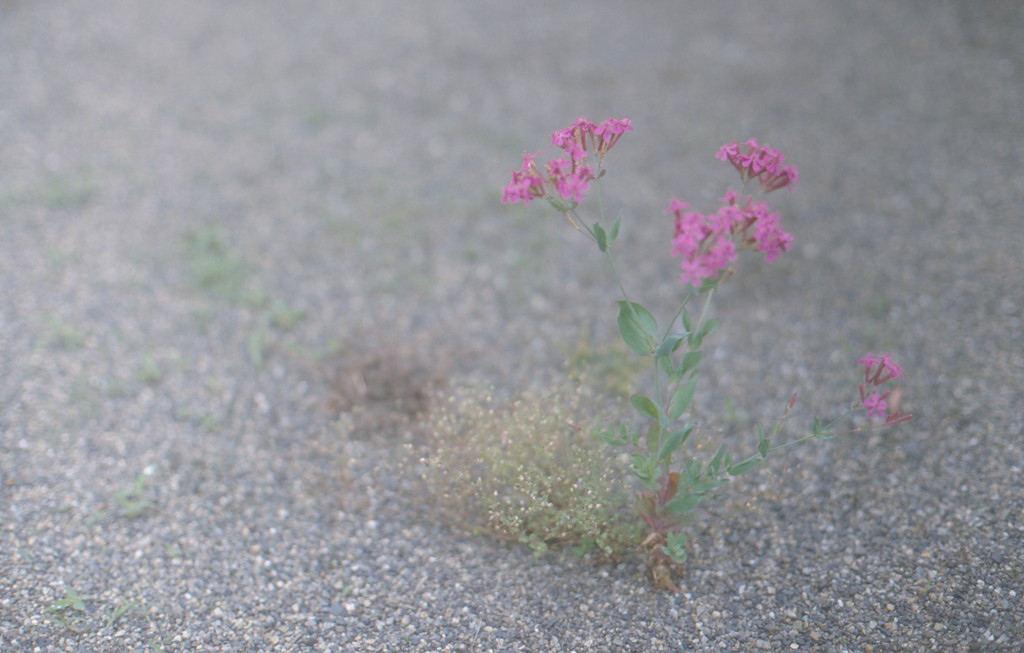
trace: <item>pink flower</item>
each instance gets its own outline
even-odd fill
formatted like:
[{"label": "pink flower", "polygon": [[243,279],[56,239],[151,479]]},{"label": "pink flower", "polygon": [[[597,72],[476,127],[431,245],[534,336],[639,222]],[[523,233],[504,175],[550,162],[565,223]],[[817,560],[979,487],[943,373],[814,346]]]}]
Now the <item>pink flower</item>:
[{"label": "pink flower", "polygon": [[612,139],[613,136],[618,136],[633,130],[630,119],[625,118],[623,119],[609,119],[605,121],[594,130],[595,135],[600,136],[602,140],[606,142]]},{"label": "pink flower", "polygon": [[573,138],[572,132],[569,128],[565,129],[557,130],[551,134],[551,145],[555,147],[564,148],[568,142],[571,142]]},{"label": "pink flower", "polygon": [[587,151],[573,140],[568,140],[563,149],[570,155],[574,163],[585,159],[588,155]]},{"label": "pink flower", "polygon": [[705,230],[705,217],[699,213],[687,211],[676,212],[674,233],[672,254],[686,259],[696,257],[707,234]]},{"label": "pink flower", "polygon": [[737,171],[744,182],[756,178],[765,193],[796,184],[799,178],[798,170],[794,167],[784,165],[784,155],[778,150],[758,145],[756,139],[751,139],[742,145],[745,150],[741,151],[741,146],[734,142],[722,146],[715,157],[730,162]]},{"label": "pink flower", "polygon": [[723,161],[733,161],[739,157],[740,155],[737,143],[734,140],[734,142],[724,145],[720,149],[718,153],[716,153],[715,157]]},{"label": "pink flower", "polygon": [[862,400],[862,404],[867,410],[867,416],[870,418],[878,418],[886,416],[886,412],[887,404],[883,397],[877,393],[873,393]]},{"label": "pink flower", "polygon": [[862,406],[867,409],[868,418],[882,417],[886,418],[883,426],[893,425],[911,419],[912,415],[904,413],[898,410],[902,394],[901,389],[889,390],[880,394],[876,392],[868,394],[865,388],[879,385],[893,378],[902,379],[903,373],[902,368],[892,362],[888,355],[877,356],[869,354],[857,362],[865,367],[865,381],[858,386]]},{"label": "pink flower", "polygon": [[588,142],[594,130],[597,126],[584,117],[580,117],[568,127],[564,129],[558,130],[552,133],[551,140],[552,145],[569,151],[570,143],[574,143],[580,150],[587,151],[588,147]]},{"label": "pink flower", "polygon": [[880,385],[893,378],[900,379],[904,378],[903,371],[901,367],[892,362],[891,358],[887,355],[876,356],[872,354],[869,354],[858,361],[858,364],[863,365],[865,369],[864,383],[870,386],[875,386]]},{"label": "pink flower", "polygon": [[699,286],[703,279],[716,276],[736,259],[738,248],[751,248],[764,253],[766,262],[771,262],[792,246],[792,236],[781,229],[777,214],[771,212],[766,204],[753,202],[749,196],[740,204],[737,194],[730,189],[719,201],[723,204],[716,213],[705,215],[684,210],[688,205],[674,198],[665,213],[675,216],[672,254],[683,259],[680,266],[684,269],[683,280]]},{"label": "pink flower", "polygon": [[543,179],[532,160],[538,156],[539,152],[533,154],[523,153],[523,163],[521,169],[513,172],[510,183],[502,188],[502,203],[513,203],[521,201],[527,206],[532,198],[543,197],[546,193]]},{"label": "pink flower", "polygon": [[676,198],[673,198],[670,202],[668,207],[663,213],[666,215],[670,214],[674,214],[678,217],[681,214],[682,210],[688,207],[688,203],[683,202]]},{"label": "pink flower", "polygon": [[[594,176],[590,168],[586,166],[578,166],[574,171],[570,168],[567,172],[565,159],[557,159],[548,164],[552,172],[551,177],[556,190],[565,199],[571,199],[578,203],[583,201],[583,193],[589,188],[589,181],[593,180]],[[555,167],[551,164],[560,164]]]},{"label": "pink flower", "polygon": [[600,169],[604,154],[614,146],[623,134],[633,130],[629,118],[605,120],[600,126],[582,116],[565,128],[554,131],[551,135],[551,144],[564,152],[563,156],[550,160],[542,172],[533,161],[539,153],[525,154],[521,169],[513,172],[511,182],[503,187],[502,203],[522,202],[527,205],[534,198],[556,199],[554,194],[549,194],[549,186],[563,199],[578,203],[583,201],[585,192],[589,189],[589,183],[597,178],[593,168],[589,165],[589,155],[596,152],[598,160],[596,168]]},{"label": "pink flower", "polygon": [[634,131],[629,118],[622,119],[609,119],[604,122],[594,130],[594,135],[600,139],[598,150],[599,161],[615,145],[624,133]]},{"label": "pink flower", "polygon": [[765,262],[772,262],[785,251],[789,251],[792,243],[792,236],[779,227],[777,214],[767,212],[767,206],[764,211],[759,215],[754,224],[755,229],[753,238],[755,242],[755,250],[765,253]]},{"label": "pink flower", "polygon": [[[754,203],[751,196],[742,198],[730,188],[718,201],[723,205],[716,213],[707,215],[682,211],[687,205],[674,198],[665,213],[675,215],[675,228],[672,254],[682,258],[683,280],[699,285],[703,279],[716,276],[735,258],[737,249],[751,248],[764,254],[766,262],[772,262],[792,247],[793,237],[781,228],[778,217],[765,203]],[[750,139],[741,146],[734,141],[722,146],[715,155],[718,159],[731,162],[743,180],[758,179],[764,193],[795,183],[797,176],[796,168],[783,165],[784,157],[779,151],[759,145],[756,139]]]},{"label": "pink flower", "polygon": [[681,257],[682,281],[698,287],[704,279],[716,277],[736,259],[736,246],[732,239],[732,225],[738,218],[739,211],[734,207],[723,207],[718,213],[705,216],[699,213],[685,210],[686,204],[674,198],[665,212],[675,216],[672,255]]},{"label": "pink flower", "polygon": [[558,193],[565,199],[571,199],[577,203],[583,200],[583,192],[587,189],[589,180],[593,178],[590,169],[585,166],[577,166],[576,161],[571,158],[563,158],[553,159],[547,163],[548,179]]},{"label": "pink flower", "polygon": [[591,153],[597,153],[599,168],[605,154],[616,144],[623,134],[634,130],[628,118],[618,119],[609,119],[598,125],[588,120],[584,117],[580,117],[568,127],[553,132],[551,136],[551,142],[553,146],[560,148],[567,152],[575,162],[579,162]]},{"label": "pink flower", "polygon": [[522,202],[527,205],[532,199],[540,198],[555,199],[555,195],[548,192],[549,187],[563,199],[577,203],[582,202],[590,182],[596,179],[595,171],[588,164],[588,158],[591,153],[597,152],[599,167],[605,153],[618,141],[622,134],[633,130],[628,118],[607,120],[599,126],[581,116],[566,128],[554,131],[551,135],[551,144],[561,149],[565,154],[548,162],[542,172],[533,161],[540,153],[524,154],[522,168],[512,173],[511,181],[502,189],[502,203]]},{"label": "pink flower", "polygon": [[734,242],[726,237],[720,236],[711,241],[704,256],[704,265],[716,274],[728,268],[730,263],[734,261],[737,256]]}]

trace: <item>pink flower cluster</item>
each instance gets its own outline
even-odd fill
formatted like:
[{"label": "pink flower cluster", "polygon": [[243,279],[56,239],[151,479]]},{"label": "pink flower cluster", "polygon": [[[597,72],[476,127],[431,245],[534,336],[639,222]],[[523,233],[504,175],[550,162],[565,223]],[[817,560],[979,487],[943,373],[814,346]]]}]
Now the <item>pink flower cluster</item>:
[{"label": "pink flower cluster", "polygon": [[665,213],[675,216],[672,255],[681,257],[681,281],[699,286],[704,279],[715,278],[737,258],[737,241],[740,248],[748,247],[764,253],[766,262],[771,262],[791,247],[792,236],[780,228],[778,216],[764,203],[755,203],[749,195],[740,203],[737,195],[731,189],[719,201],[723,204],[717,212],[705,215],[691,211],[685,211],[688,205],[674,198]]},{"label": "pink flower cluster", "polygon": [[510,183],[503,187],[502,203],[522,202],[527,205],[532,199],[541,198],[556,199],[547,189],[552,188],[560,199],[580,203],[591,182],[596,178],[594,170],[590,165],[589,155],[594,154],[597,158],[596,166],[599,170],[605,154],[616,144],[623,134],[633,130],[629,119],[609,119],[598,125],[582,117],[564,129],[557,130],[551,134],[551,144],[563,150],[564,154],[547,162],[542,170],[534,160],[540,153],[524,154],[522,168],[513,172]]},{"label": "pink flower cluster", "polygon": [[890,425],[909,420],[913,415],[903,413],[897,409],[899,401],[899,390],[867,393],[867,388],[881,385],[890,380],[903,378],[903,369],[892,361],[888,355],[877,356],[869,354],[857,362],[864,367],[864,382],[858,385],[862,405],[866,410],[868,418],[885,418],[884,425]]},{"label": "pink flower cluster", "polygon": [[598,168],[602,164],[604,155],[616,144],[623,134],[633,130],[631,123],[628,118],[620,119],[609,119],[598,125],[589,121],[583,116],[566,128],[553,132],[551,138],[552,145],[566,151],[575,162],[585,158],[591,153],[595,153],[598,158]]},{"label": "pink flower cluster", "polygon": [[765,193],[796,184],[799,177],[797,168],[784,165],[784,156],[779,150],[761,146],[752,138],[742,145],[745,150],[741,152],[741,146],[734,141],[721,147],[715,158],[730,162],[739,173],[744,182],[753,179],[757,179]]}]

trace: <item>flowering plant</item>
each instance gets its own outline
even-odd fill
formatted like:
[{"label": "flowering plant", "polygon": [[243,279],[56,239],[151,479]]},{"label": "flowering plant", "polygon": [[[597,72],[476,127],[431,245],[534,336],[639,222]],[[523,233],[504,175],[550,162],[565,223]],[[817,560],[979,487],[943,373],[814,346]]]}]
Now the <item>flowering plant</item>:
[{"label": "flowering plant", "polygon": [[[624,134],[634,130],[629,119],[610,119],[598,125],[581,117],[568,127],[554,132],[550,143],[562,153],[539,166],[540,152],[524,154],[522,166],[503,189],[503,204],[544,199],[582,233],[594,241],[605,258],[621,292],[616,321],[621,338],[634,354],[650,359],[655,379],[653,396],[632,394],[630,404],[646,423],[646,428],[634,429],[625,424],[594,434],[607,444],[629,450],[631,471],[644,487],[637,494],[636,508],[650,532],[644,543],[649,573],[657,586],[674,589],[673,570],[686,560],[687,537],[683,531],[699,504],[717,488],[759,465],[771,453],[808,440],[832,438],[836,424],[860,408],[883,427],[911,419],[898,410],[900,390],[880,390],[887,381],[904,378],[902,370],[888,355],[867,355],[858,362],[864,369],[864,381],[858,385],[859,396],[845,414],[827,423],[815,418],[808,435],[779,442],[777,437],[798,395],[792,394],[779,419],[766,431],[760,427],[756,453],[738,460],[721,445],[709,459],[676,457],[698,426],[689,414],[699,375],[703,341],[717,328],[718,320],[707,315],[716,288],[731,276],[739,250],[750,249],[763,254],[769,263],[790,249],[793,237],[781,228],[779,216],[752,195],[727,190],[715,212],[706,214],[688,210],[688,204],[673,198],[664,212],[673,218],[672,255],[680,258],[680,279],[687,292],[669,322],[660,328],[654,314],[629,297],[613,261],[612,250],[621,228],[621,217],[605,228],[603,219],[588,226],[577,211],[590,187],[605,175],[604,158]],[[798,169],[785,163],[783,154],[752,139],[742,144],[732,142],[722,147],[715,156],[732,164],[745,184],[756,183],[761,196],[798,183]],[[701,297],[700,311],[695,318],[689,304]]]}]

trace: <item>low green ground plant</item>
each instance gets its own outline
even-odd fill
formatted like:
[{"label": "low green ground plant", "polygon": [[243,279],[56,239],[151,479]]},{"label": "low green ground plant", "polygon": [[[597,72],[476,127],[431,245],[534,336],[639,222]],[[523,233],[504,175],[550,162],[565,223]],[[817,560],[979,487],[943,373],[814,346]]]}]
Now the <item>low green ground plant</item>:
[{"label": "low green ground plant", "polygon": [[428,484],[435,506],[446,521],[459,527],[511,541],[524,543],[538,554],[554,548],[571,548],[578,553],[594,552],[608,558],[619,558],[634,551],[644,538],[644,530],[630,513],[634,499],[625,463],[613,460],[619,454],[589,434],[604,425],[592,408],[598,396],[584,385],[566,383],[546,390],[526,392],[509,401],[500,401],[486,389],[464,389],[437,407],[432,416],[432,438],[426,459]]}]

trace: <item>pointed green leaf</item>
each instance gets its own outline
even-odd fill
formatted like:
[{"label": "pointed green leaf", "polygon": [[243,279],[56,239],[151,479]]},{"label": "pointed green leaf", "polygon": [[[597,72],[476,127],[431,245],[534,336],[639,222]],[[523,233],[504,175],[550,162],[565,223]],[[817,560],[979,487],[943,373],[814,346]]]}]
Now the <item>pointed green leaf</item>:
[{"label": "pointed green leaf", "polygon": [[830,439],[834,437],[834,433],[825,426],[822,425],[819,418],[815,418],[812,427],[812,436],[817,439]]},{"label": "pointed green leaf", "polygon": [[712,460],[708,466],[713,476],[717,474],[719,466],[726,454],[725,446],[721,444]]},{"label": "pointed green leaf", "polygon": [[[660,448],[658,443],[661,441],[662,431],[659,422],[654,422],[650,424],[646,437],[646,445],[648,453],[652,453]],[[648,457],[649,462],[654,462],[649,459]]]},{"label": "pointed green leaf", "polygon": [[660,356],[655,359],[664,374],[674,382],[677,380],[674,378],[675,372],[673,362],[670,356]]},{"label": "pointed green leaf", "polygon": [[701,333],[702,337],[706,337],[711,333],[719,326],[720,320],[717,318],[711,318],[702,326]]},{"label": "pointed green leaf", "polygon": [[608,247],[612,245],[619,235],[621,223],[621,215],[616,217],[616,218],[608,234],[608,240],[607,238]]},{"label": "pointed green leaf", "polygon": [[608,244],[606,232],[599,223],[595,223],[593,230],[598,247],[601,252],[606,252]]},{"label": "pointed green leaf", "polygon": [[709,492],[714,489],[729,482],[729,479],[713,479],[715,480],[699,481],[688,488],[689,492],[702,496],[704,496]]},{"label": "pointed green leaf", "polygon": [[659,345],[654,354],[657,357],[668,356],[677,350],[682,340],[686,338],[688,333],[679,332],[667,336]]},{"label": "pointed green leaf", "polygon": [[625,446],[627,442],[624,438],[618,437],[611,431],[602,431],[594,434],[594,437],[599,440],[610,446]]},{"label": "pointed green leaf", "polygon": [[689,437],[695,425],[689,423],[685,428],[674,431],[670,433],[663,443],[658,453],[658,458],[659,462],[668,462],[672,454],[679,449],[682,445]]},{"label": "pointed green leaf", "polygon": [[625,301],[618,301],[618,308],[617,323],[620,334],[627,345],[635,353],[641,356],[651,356],[656,340],[657,326],[654,316],[639,304]]},{"label": "pointed green leaf", "polygon": [[746,460],[731,466],[727,466],[727,472],[732,476],[738,476],[757,466],[762,460],[761,456],[753,456]]},{"label": "pointed green leaf", "polygon": [[687,409],[693,397],[698,379],[696,372],[691,378],[678,387],[671,399],[669,404],[668,415],[670,422],[678,419]]},{"label": "pointed green leaf", "polygon": [[[626,308],[632,307],[638,321],[643,331],[653,339],[657,334],[657,326],[655,318],[648,310],[641,305],[635,302],[629,302]],[[623,301],[619,301],[620,306],[627,304]]]},{"label": "pointed green leaf", "polygon": [[769,451],[770,443],[768,439],[763,436],[763,433],[758,444],[758,450],[761,457],[764,458],[766,457]]},{"label": "pointed green leaf", "polygon": [[690,350],[697,350],[701,347],[703,338],[703,334],[699,332],[697,333],[691,333],[688,339],[688,346]]},{"label": "pointed green leaf", "polygon": [[685,493],[680,493],[665,505],[665,510],[670,513],[678,515],[683,515],[689,513],[699,504],[703,497],[697,494]]},{"label": "pointed green leaf", "polygon": [[683,357],[677,373],[680,379],[688,373],[696,368],[702,357],[702,352],[698,350],[696,351],[691,351],[684,355]]},{"label": "pointed green leaf", "polygon": [[659,411],[657,406],[653,400],[643,395],[637,394],[631,396],[630,401],[633,407],[642,414],[655,419],[659,419]]}]

